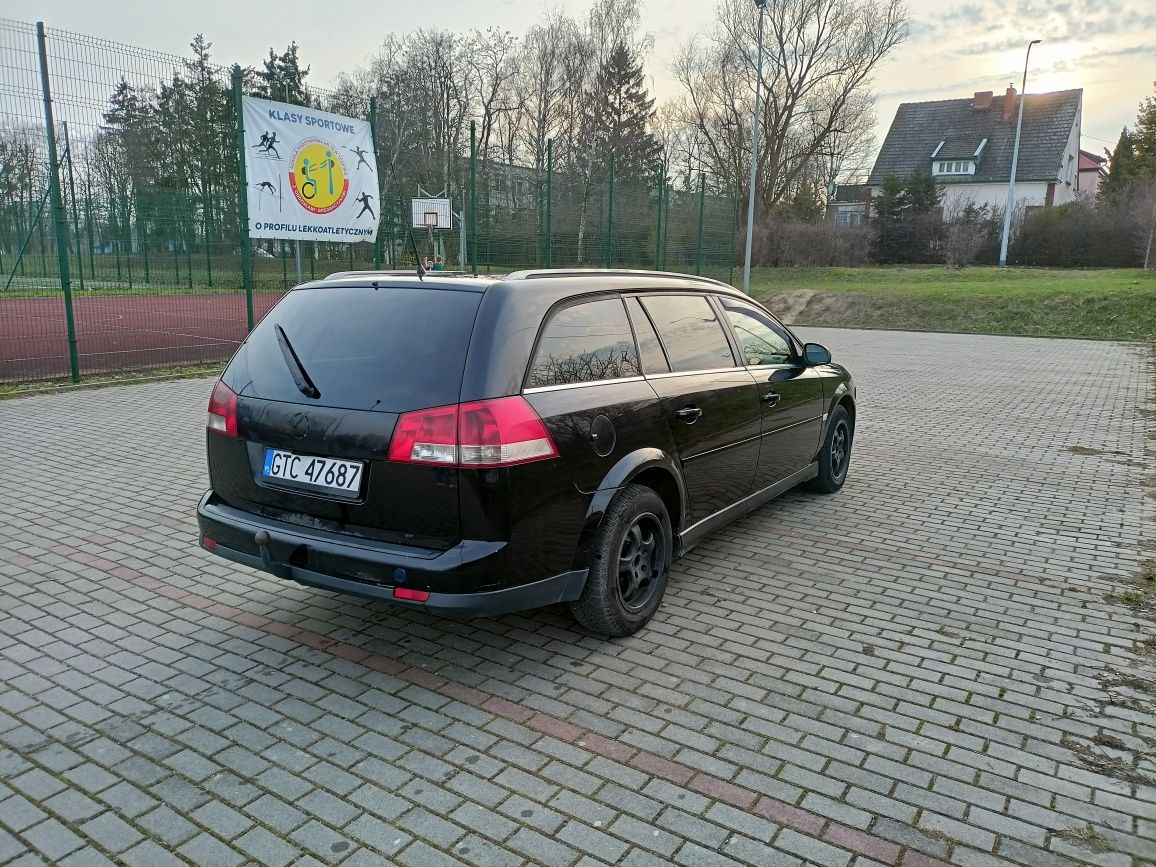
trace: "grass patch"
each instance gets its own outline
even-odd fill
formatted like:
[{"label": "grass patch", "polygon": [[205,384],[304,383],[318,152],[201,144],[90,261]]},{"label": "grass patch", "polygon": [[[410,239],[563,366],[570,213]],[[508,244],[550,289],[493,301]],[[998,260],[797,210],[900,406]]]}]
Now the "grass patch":
[{"label": "grass patch", "polygon": [[856,268],[758,269],[752,274],[752,293],[793,324],[802,325],[1127,340],[1143,340],[1156,333],[1156,274],[1130,269],[1069,270],[1030,268],[1001,270],[993,267],[978,267],[959,270],[925,266],[876,266]]},{"label": "grass patch", "polygon": [[1060,742],[1060,746],[1071,751],[1083,765],[1094,772],[1136,785],[1156,785],[1156,780],[1140,772],[1134,766],[1115,756],[1109,755],[1089,744],[1085,744],[1065,735]]},{"label": "grass patch", "polygon": [[1105,854],[1113,851],[1112,845],[1091,825],[1089,824],[1082,827],[1064,829],[1054,832],[1055,837],[1094,853]]},{"label": "grass patch", "polygon": [[1152,615],[1156,614],[1156,561],[1149,560],[1142,563],[1140,575],[1126,580],[1120,589],[1105,596],[1106,601],[1114,602],[1126,606],[1137,613]]},{"label": "grass patch", "polygon": [[156,381],[215,376],[220,375],[224,367],[224,363],[164,367],[146,370],[84,376],[80,382],[75,383],[68,379],[45,380],[28,383],[0,383],[0,400],[10,399],[46,393],[59,393],[81,389]]}]

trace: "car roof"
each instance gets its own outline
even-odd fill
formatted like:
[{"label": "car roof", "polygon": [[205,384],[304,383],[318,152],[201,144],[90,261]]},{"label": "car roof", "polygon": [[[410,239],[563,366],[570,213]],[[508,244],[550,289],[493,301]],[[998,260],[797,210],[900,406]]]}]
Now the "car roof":
[{"label": "car roof", "polygon": [[401,288],[441,288],[482,293],[493,290],[502,293],[522,293],[530,291],[539,296],[544,295],[556,300],[598,292],[640,290],[709,291],[745,297],[741,292],[728,284],[702,276],[660,271],[605,269],[538,269],[518,271],[505,275],[472,275],[461,272],[427,272],[420,278],[415,271],[388,270],[376,271],[342,271],[299,285],[296,289],[316,289],[337,285],[356,286],[377,284]]}]

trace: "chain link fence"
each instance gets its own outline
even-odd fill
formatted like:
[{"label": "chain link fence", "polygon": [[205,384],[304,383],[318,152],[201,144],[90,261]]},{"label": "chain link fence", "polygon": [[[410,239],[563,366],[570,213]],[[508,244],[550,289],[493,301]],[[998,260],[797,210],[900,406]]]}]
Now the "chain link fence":
[{"label": "chain link fence", "polygon": [[[414,267],[414,256],[443,255],[447,267],[497,274],[528,267],[630,267],[682,271],[731,280],[738,218],[735,192],[707,175],[681,189],[663,177],[623,180],[608,172],[570,172],[457,158],[447,192],[459,217],[453,231],[433,233],[409,226],[410,198],[430,183],[418,165],[387,166],[381,158],[381,226],[376,244],[242,240],[233,68],[209,62],[207,45],[195,41],[188,56],[173,55],[18,21],[0,19],[0,378],[0,382],[23,383],[60,378],[156,371],[225,361],[251,328],[249,308],[257,320],[293,285],[340,270]],[[348,95],[315,88],[276,93],[250,69],[240,72],[242,92],[351,114]],[[250,244],[253,280],[245,288],[241,244]]]}]

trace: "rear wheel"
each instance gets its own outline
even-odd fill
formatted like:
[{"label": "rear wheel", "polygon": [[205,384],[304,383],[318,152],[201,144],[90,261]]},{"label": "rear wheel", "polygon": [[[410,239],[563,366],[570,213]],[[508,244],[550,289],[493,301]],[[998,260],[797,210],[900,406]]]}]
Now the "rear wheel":
[{"label": "rear wheel", "polygon": [[626,636],[638,631],[649,621],[657,609],[665,592],[673,550],[672,533],[669,515],[661,498],[651,488],[631,483],[615,497],[605,515],[594,542],[590,571],[582,596],[569,606],[576,620],[590,631],[610,636]]},{"label": "rear wheel", "polygon": [[837,406],[831,415],[826,436],[818,460],[818,475],[811,483],[812,489],[824,493],[833,493],[839,490],[844,484],[849,466],[853,439],[853,428],[848,411],[842,406]]}]

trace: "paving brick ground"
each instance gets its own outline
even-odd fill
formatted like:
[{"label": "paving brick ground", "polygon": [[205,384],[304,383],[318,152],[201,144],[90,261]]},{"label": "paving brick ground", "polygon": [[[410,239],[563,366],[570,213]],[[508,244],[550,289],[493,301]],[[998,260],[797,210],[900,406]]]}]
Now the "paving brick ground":
[{"label": "paving brick ground", "polygon": [[459,624],[294,586],[214,559],[195,547],[194,506],[205,485],[202,424],[210,382],[199,380],[85,391],[0,403],[0,863],[120,864],[581,864],[956,865],[1147,864],[1156,862],[1156,665],[1141,653],[1156,624],[1111,598],[1151,555],[1153,501],[1143,497],[1150,373],[1138,348],[1072,341],[809,330],[857,371],[862,411],[850,481],[834,498],[793,492],[729,528],[678,564],[660,616],[641,635],[614,643],[581,635],[561,609]]}]

